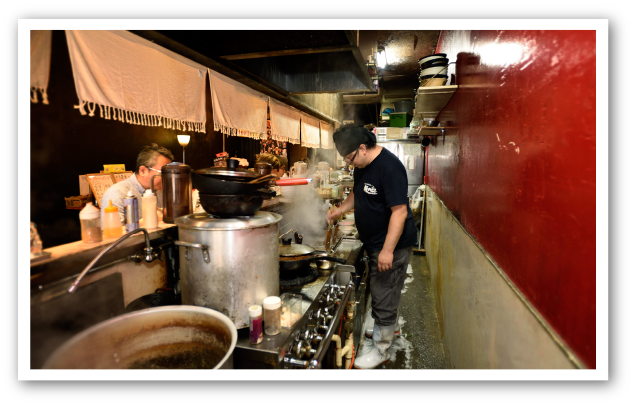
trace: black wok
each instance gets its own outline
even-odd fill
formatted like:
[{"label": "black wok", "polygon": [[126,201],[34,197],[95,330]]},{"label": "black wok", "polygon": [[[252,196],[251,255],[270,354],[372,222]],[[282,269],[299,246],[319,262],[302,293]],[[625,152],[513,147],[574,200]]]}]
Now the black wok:
[{"label": "black wok", "polygon": [[308,257],[303,256],[295,257],[280,257],[280,273],[288,273],[303,270],[308,268],[310,263],[317,261],[326,260],[336,262],[342,264],[346,263],[345,259],[328,256],[322,256],[308,255]]},{"label": "black wok", "polygon": [[201,193],[219,195],[230,195],[247,194],[267,186],[269,181],[267,180],[252,184],[246,181],[235,180],[231,178],[225,179],[221,179],[214,176],[207,175],[197,172],[205,170],[196,170],[191,175],[193,187]]},{"label": "black wok", "polygon": [[269,199],[275,196],[276,192],[270,190],[260,189],[247,194],[237,195],[220,195],[199,193],[200,203],[204,210],[210,214],[221,217],[249,216],[255,214],[261,207],[265,199]]}]

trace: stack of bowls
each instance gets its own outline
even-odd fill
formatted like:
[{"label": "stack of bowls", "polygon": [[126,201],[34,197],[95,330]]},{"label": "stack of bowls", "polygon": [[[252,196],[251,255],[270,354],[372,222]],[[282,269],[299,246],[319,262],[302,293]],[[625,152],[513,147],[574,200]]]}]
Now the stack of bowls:
[{"label": "stack of bowls", "polygon": [[418,61],[421,71],[419,78],[420,84],[421,87],[438,86],[443,86],[448,80],[447,72],[449,61],[445,53],[439,53],[437,54],[429,55],[422,58]]}]

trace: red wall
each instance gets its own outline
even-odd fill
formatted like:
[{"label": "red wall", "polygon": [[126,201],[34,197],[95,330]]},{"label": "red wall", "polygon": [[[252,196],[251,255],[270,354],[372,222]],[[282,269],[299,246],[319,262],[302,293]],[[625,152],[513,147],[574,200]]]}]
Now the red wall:
[{"label": "red wall", "polygon": [[451,123],[458,128],[443,140],[441,136],[430,145],[428,168],[429,184],[466,229],[484,248],[587,367],[595,368],[596,332],[595,298],[596,284],[596,39],[594,31],[442,31],[436,52],[447,53],[452,64],[449,74],[454,73],[459,88],[439,118],[442,122]]}]

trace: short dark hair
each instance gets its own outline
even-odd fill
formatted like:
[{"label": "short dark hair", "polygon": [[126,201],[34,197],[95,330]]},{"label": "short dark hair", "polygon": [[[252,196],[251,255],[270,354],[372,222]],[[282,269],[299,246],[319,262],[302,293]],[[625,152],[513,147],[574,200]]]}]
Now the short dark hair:
[{"label": "short dark hair", "polygon": [[[363,136],[363,139],[359,146],[363,144],[365,145],[366,149],[373,149],[376,145],[376,138],[372,131],[365,125],[361,124],[346,124],[339,127],[336,132],[341,132],[352,129],[357,128],[363,128],[372,134],[365,133]],[[344,154],[343,157],[349,154]]]},{"label": "short dark hair", "polygon": [[156,164],[158,156],[162,155],[169,159],[173,162],[174,157],[170,150],[156,144],[157,143],[153,143],[148,146],[144,146],[141,150],[137,158],[136,164],[136,168],[135,173],[138,174],[140,173],[140,166],[152,167]]}]

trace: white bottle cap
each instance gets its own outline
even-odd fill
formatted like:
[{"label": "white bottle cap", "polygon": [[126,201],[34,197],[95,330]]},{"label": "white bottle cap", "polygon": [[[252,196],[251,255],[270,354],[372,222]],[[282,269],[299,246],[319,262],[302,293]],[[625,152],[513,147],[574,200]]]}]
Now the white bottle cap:
[{"label": "white bottle cap", "polygon": [[258,305],[254,305],[250,307],[249,308],[249,317],[253,318],[257,318],[261,316],[262,314],[262,307]]},{"label": "white bottle cap", "polygon": [[127,195],[128,197],[132,197],[133,195],[132,191],[130,191],[132,190],[128,191]]},{"label": "white bottle cap", "polygon": [[92,219],[99,218],[100,216],[100,210],[94,206],[92,202],[88,202],[85,207],[81,210],[79,215],[80,219]]},{"label": "white bottle cap", "polygon": [[143,197],[151,197],[155,196],[154,193],[152,193],[151,189],[146,189],[145,193],[144,193]]},{"label": "white bottle cap", "polygon": [[279,297],[275,296],[270,296],[266,298],[265,298],[263,302],[263,307],[264,309],[273,310],[279,308],[281,305],[281,300]]}]

